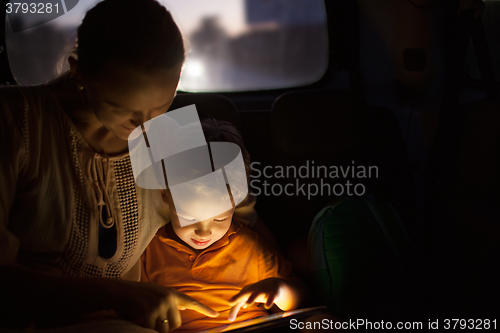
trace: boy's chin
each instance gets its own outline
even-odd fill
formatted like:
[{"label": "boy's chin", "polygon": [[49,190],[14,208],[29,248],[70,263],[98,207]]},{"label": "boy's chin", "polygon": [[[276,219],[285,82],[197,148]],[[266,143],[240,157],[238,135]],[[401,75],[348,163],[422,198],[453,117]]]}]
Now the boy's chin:
[{"label": "boy's chin", "polygon": [[197,249],[204,249],[208,248],[211,244],[209,245],[200,246],[196,245],[191,245]]}]

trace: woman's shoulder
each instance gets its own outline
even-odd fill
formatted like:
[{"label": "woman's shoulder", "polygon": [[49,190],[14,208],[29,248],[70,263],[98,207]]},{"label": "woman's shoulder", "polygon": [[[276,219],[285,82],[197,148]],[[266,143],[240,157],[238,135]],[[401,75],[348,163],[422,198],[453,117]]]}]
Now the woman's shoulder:
[{"label": "woman's shoulder", "polygon": [[66,117],[63,114],[57,101],[46,84],[39,85],[13,86],[4,86],[0,87],[0,108],[2,113],[10,113],[12,117],[21,119],[25,122],[29,119],[38,123],[43,122],[48,122],[53,123],[55,118],[64,122]]},{"label": "woman's shoulder", "polygon": [[24,97],[22,88],[19,86],[0,86],[0,99],[3,105],[2,110],[11,110],[19,108],[21,109],[25,107],[26,102]]},{"label": "woman's shoulder", "polygon": [[8,85],[0,86],[0,95],[4,98],[10,98],[14,99],[17,98],[22,99],[26,99],[29,95],[34,96],[42,96],[47,95],[48,91],[46,85],[40,84],[42,85]]},{"label": "woman's shoulder", "polygon": [[2,110],[7,110],[11,112],[15,115],[18,114],[22,114],[22,111],[33,113],[37,107],[43,106],[43,100],[50,100],[51,97],[47,89],[44,85],[34,85],[30,86],[0,86],[0,100],[3,105]]},{"label": "woman's shoulder", "polygon": [[0,89],[0,113],[2,120],[2,131],[16,131],[17,128],[22,133],[26,133],[28,113],[29,106],[22,88],[19,86],[2,86]]},{"label": "woman's shoulder", "polygon": [[[0,130],[7,133],[12,137],[17,137],[17,140],[21,140],[26,147],[38,147],[41,140],[50,140],[55,143],[59,143],[65,141],[71,130],[65,115],[61,111],[57,102],[45,85],[34,85],[30,86],[6,86],[0,87],[0,118],[4,120],[0,125]],[[30,148],[29,152],[34,152]]]}]

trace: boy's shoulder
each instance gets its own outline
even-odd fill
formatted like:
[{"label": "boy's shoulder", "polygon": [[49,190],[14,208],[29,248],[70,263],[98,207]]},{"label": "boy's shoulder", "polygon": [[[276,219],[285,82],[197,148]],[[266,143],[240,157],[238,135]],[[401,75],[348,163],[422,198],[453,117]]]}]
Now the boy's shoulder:
[{"label": "boy's shoulder", "polygon": [[245,248],[255,254],[261,254],[268,255],[273,253],[276,254],[280,254],[274,248],[268,245],[260,235],[247,226],[238,223],[233,220],[230,231],[229,236],[229,242],[232,248],[240,249],[241,248]]},{"label": "boy's shoulder", "polygon": [[261,237],[247,226],[246,226],[233,220],[230,231],[229,236],[229,241],[232,243],[248,242],[261,243]]}]

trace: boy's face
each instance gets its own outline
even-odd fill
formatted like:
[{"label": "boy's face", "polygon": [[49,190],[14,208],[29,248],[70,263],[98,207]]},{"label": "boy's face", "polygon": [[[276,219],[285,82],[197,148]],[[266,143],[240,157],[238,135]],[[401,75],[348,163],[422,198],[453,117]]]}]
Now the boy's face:
[{"label": "boy's face", "polygon": [[234,209],[230,210],[209,219],[182,227],[179,221],[181,219],[190,220],[185,217],[179,216],[171,211],[171,221],[173,229],[177,236],[193,249],[200,250],[205,249],[223,237],[228,230],[231,224]]},{"label": "boy's face", "polygon": [[162,190],[162,196],[164,203],[169,206],[172,227],[177,236],[189,246],[196,250],[201,250],[205,249],[223,237],[227,232],[231,224],[234,208],[231,209],[218,215],[196,223],[188,224],[193,217],[180,215],[177,213],[171,197],[166,191]]}]

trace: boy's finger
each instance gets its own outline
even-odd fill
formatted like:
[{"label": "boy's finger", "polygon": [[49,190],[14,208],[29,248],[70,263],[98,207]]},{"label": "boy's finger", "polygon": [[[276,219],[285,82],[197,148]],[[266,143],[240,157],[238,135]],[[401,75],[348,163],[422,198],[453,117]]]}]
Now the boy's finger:
[{"label": "boy's finger", "polygon": [[241,291],[239,292],[235,295],[230,298],[228,302],[233,303],[237,302],[238,299],[242,297],[242,296],[246,294],[246,292]]},{"label": "boy's finger", "polygon": [[270,293],[268,296],[267,301],[266,299],[265,307],[266,309],[270,309],[274,303],[274,301],[276,297],[276,293]]},{"label": "boy's finger", "polygon": [[228,315],[228,320],[232,322],[233,321],[236,319],[237,314],[244,303],[239,303],[237,304],[231,308],[230,313]]},{"label": "boy's finger", "polygon": [[245,286],[245,287],[241,289],[238,293],[231,297],[228,302],[231,303],[235,304],[240,301],[241,297],[249,294],[250,293],[249,290],[250,286]]},{"label": "boy's finger", "polygon": [[232,307],[236,302],[239,297],[239,294],[238,294],[234,296],[229,299],[228,302]]},{"label": "boy's finger", "polygon": [[244,300],[248,298],[248,293],[244,292],[246,293],[239,292],[241,293],[239,293],[231,298],[228,302],[230,306],[233,306],[239,303],[243,303],[246,301]]},{"label": "boy's finger", "polygon": [[258,296],[261,294],[257,292],[253,292],[255,293],[252,293],[248,299],[247,298],[246,304],[251,305],[249,306],[253,305],[253,304]]}]

